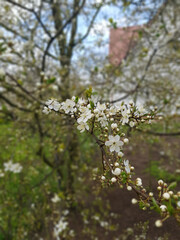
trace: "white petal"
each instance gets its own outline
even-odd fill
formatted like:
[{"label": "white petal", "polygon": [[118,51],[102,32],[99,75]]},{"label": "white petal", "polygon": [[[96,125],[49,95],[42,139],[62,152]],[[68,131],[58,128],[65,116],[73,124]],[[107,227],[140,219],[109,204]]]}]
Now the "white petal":
[{"label": "white petal", "polygon": [[110,135],[109,138],[109,140],[113,142],[114,140],[114,136]]},{"label": "white petal", "polygon": [[116,145],[121,146],[125,145],[124,144],[124,142],[120,141],[116,143]]},{"label": "white petal", "polygon": [[114,139],[117,143],[120,139],[120,136],[118,135],[117,134],[114,138]]},{"label": "white petal", "polygon": [[106,141],[105,144],[107,146],[111,146],[112,144],[112,142],[110,141]]},{"label": "white petal", "polygon": [[120,150],[119,146],[115,145],[115,151],[117,152],[121,151]]},{"label": "white petal", "polygon": [[112,145],[110,148],[110,150],[111,152],[115,151],[115,145]]}]

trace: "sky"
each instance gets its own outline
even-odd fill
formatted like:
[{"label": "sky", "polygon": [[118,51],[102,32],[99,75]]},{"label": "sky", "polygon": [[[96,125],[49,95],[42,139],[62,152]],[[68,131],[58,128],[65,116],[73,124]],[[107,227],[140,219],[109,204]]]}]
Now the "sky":
[{"label": "sky", "polygon": [[[93,28],[92,29],[88,37],[84,42],[85,47],[81,52],[82,55],[86,55],[88,51],[87,50],[92,48],[94,52],[98,53],[101,58],[102,55],[107,56],[108,56],[109,48],[110,28],[112,27],[109,21],[111,17],[115,23],[116,22],[117,23],[117,27],[126,27],[136,25],[142,25],[146,23],[147,23],[148,19],[147,13],[145,14],[140,14],[135,17],[130,18],[131,14],[131,11],[135,10],[134,9],[134,7],[129,8],[124,11],[122,5],[121,7],[117,7],[112,5],[107,5],[103,7],[102,7],[101,11],[97,18]],[[79,24],[80,24],[80,29],[81,33],[86,31],[86,22],[82,20]],[[149,4],[151,0],[147,0],[147,5],[153,7]],[[160,5],[162,0],[159,0],[159,5]],[[74,56],[75,60],[76,58],[76,53]],[[99,0],[94,0],[97,1],[101,1]],[[100,43],[102,44],[97,44]]]},{"label": "sky", "polygon": [[[147,14],[141,14],[136,17],[136,21],[133,16],[133,22],[130,17],[132,13],[130,12],[134,10],[134,6],[124,11],[122,6],[120,7],[116,7],[112,5],[106,5],[102,7],[101,11],[95,21],[93,28],[92,28],[88,37],[83,43],[84,46],[77,48],[76,52],[72,58],[76,61],[79,55],[84,56],[88,54],[93,50],[100,57],[104,56],[108,56],[109,46],[110,28],[112,27],[109,21],[110,17],[117,23],[117,27],[123,27],[135,25],[141,25],[147,22]],[[79,33],[85,33],[87,28],[87,20],[86,16],[81,18],[80,18],[78,23]],[[13,7],[13,12],[17,19],[21,20],[19,13],[19,7]],[[35,1],[37,5],[40,3],[40,0],[34,0],[28,1],[24,0],[24,2],[29,4],[31,1]],[[89,0],[86,2],[90,3],[95,1],[98,5],[98,3],[103,0]],[[48,37],[45,33],[43,37],[41,34],[41,40],[42,40]],[[153,0],[146,0],[147,4],[151,4],[149,3]],[[25,4],[26,7],[32,7],[26,4]],[[68,0],[69,4],[72,0]],[[162,0],[159,0],[159,4],[160,4]],[[17,2],[22,1],[16,0]],[[105,0],[103,1],[109,1]],[[88,50],[91,49],[91,51]]]}]

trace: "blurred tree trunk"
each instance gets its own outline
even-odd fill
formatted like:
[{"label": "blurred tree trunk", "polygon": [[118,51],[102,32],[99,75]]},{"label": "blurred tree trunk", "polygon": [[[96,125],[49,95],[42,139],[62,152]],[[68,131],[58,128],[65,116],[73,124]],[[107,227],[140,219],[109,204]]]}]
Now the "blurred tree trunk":
[{"label": "blurred tree trunk", "polygon": [[[75,37],[77,33],[77,18],[74,18],[72,22],[71,30],[70,35],[70,39],[68,43],[67,39],[67,35],[63,32],[62,33],[58,38],[58,45],[60,56],[60,65],[62,69],[61,74],[62,84],[61,82],[60,94],[62,98],[63,101],[71,97],[70,80],[69,76],[70,74],[71,60],[72,58],[74,45],[75,41]],[[79,148],[77,133],[73,126],[72,125],[72,121],[70,126],[66,127],[68,142],[68,146],[65,146],[65,149],[67,149],[68,153],[67,166],[67,180],[65,184],[65,193],[73,196],[74,192],[73,184],[74,182],[73,172],[71,167],[73,163],[76,164],[78,156]],[[51,7],[52,9],[52,14],[54,21],[54,25],[57,33],[62,28],[63,24],[63,22],[61,14],[61,10],[59,6],[58,1],[54,2],[52,1]],[[80,7],[80,0],[74,0],[73,4],[73,8],[74,10]],[[66,154],[64,154],[64,158],[66,158],[67,156]],[[64,160],[61,161],[65,162]]]}]

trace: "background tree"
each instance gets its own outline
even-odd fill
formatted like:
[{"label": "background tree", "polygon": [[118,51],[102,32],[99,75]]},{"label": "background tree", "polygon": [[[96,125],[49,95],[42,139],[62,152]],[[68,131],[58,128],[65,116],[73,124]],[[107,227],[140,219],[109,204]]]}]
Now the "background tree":
[{"label": "background tree", "polygon": [[[2,154],[1,152],[2,166],[9,159],[23,163],[23,167],[28,171],[21,172],[19,176],[7,175],[1,187],[4,197],[1,203],[3,207],[2,215],[6,216],[2,221],[2,227],[1,231],[5,239],[23,238],[32,239],[38,238],[35,233],[48,234],[47,238],[52,239],[52,233],[47,226],[52,226],[53,218],[58,218],[65,208],[82,210],[85,204],[84,193],[89,194],[86,177],[97,174],[96,163],[89,160],[94,156],[99,157],[94,143],[90,143],[88,138],[79,136],[73,126],[73,121],[63,117],[59,118],[52,116],[44,117],[41,112],[46,100],[53,97],[61,101],[74,95],[81,95],[86,87],[84,81],[87,85],[92,84],[95,89],[100,89],[105,100],[110,97],[110,93],[119,95],[123,92],[128,96],[139,99],[139,93],[144,97],[150,85],[153,86],[153,82],[144,81],[142,72],[147,76],[150,72],[152,46],[157,39],[153,37],[148,51],[142,50],[147,43],[147,39],[151,39],[153,30],[146,29],[138,44],[127,59],[128,66],[124,63],[119,67],[107,65],[103,66],[102,75],[97,75],[96,65],[101,64],[104,57],[96,51],[91,50],[88,44],[83,44],[88,38],[98,16],[103,7],[112,6],[119,7],[120,11],[126,10],[128,15],[134,12],[141,11],[141,5],[135,1],[88,1],[84,0],[64,1],[60,0],[28,1],[21,1],[1,0],[0,21],[0,65],[2,70],[0,74],[1,84],[0,92],[2,129]],[[95,189],[95,201],[89,211],[82,211],[84,221],[94,213],[97,207],[107,218],[108,214],[100,204],[107,205],[103,199],[99,204],[97,196],[100,190]],[[140,1],[144,6],[143,11],[151,13],[158,1],[151,1],[155,4],[147,8],[147,1]],[[131,78],[137,70],[137,66],[143,84],[139,84],[140,80]],[[52,200],[57,203],[59,198],[63,200],[59,207],[52,207]],[[149,94],[153,94],[154,98],[153,104],[159,96],[153,90],[149,90]],[[21,209],[28,214],[29,218],[24,214],[20,215]],[[108,24],[117,27],[111,19]],[[95,238],[96,232],[93,228],[91,233]],[[100,88],[96,86],[96,81],[100,82]],[[139,57],[141,51],[147,53]],[[102,43],[98,38],[99,49]],[[144,61],[149,68],[145,70]],[[24,181],[22,188],[17,187]],[[124,76],[128,80],[124,85]],[[138,84],[137,91],[132,91]],[[82,176],[78,170],[82,168]],[[159,24],[155,19],[153,24]],[[168,40],[164,38],[165,46]],[[165,65],[161,62],[160,68]],[[178,52],[174,51],[176,58]],[[153,69],[151,75],[157,70]],[[67,234],[70,239],[74,237]],[[87,169],[87,163],[91,166]],[[13,182],[18,183],[14,187]],[[164,27],[160,30],[165,32]],[[43,232],[47,227],[48,231]],[[58,192],[58,196],[53,194]],[[106,227],[106,223],[101,224]]]}]

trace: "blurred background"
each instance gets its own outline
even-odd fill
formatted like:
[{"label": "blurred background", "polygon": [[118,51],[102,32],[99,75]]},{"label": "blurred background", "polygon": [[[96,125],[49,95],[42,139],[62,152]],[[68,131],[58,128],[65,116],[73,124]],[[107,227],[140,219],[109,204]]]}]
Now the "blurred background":
[{"label": "blurred background", "polygon": [[144,211],[131,204],[131,199],[136,196],[132,193],[115,187],[107,188],[101,186],[100,177],[103,172],[101,161],[101,153],[93,140],[86,133],[80,134],[74,126],[74,122],[66,117],[53,114],[47,115],[42,113],[43,105],[46,100],[52,98],[63,101],[74,96],[83,97],[87,88],[92,87],[98,94],[103,102],[108,101],[115,104],[132,100],[137,104],[143,104],[147,110],[157,107],[158,113],[164,117],[150,125],[145,124],[134,130],[124,125],[124,131],[131,142],[125,149],[126,157],[132,162],[138,176],[142,178],[145,186],[151,191],[155,190],[157,179],[162,179],[168,183],[176,182],[178,190],[180,179],[180,152],[179,148],[180,124],[179,119],[180,100],[179,96],[180,90],[180,0],[174,0],[0,0],[0,158],[0,240],[52,240],[56,239],[95,240],[136,240],[141,239],[156,240],[178,240],[180,235],[180,228],[174,219],[168,219],[162,228],[158,229],[153,224],[159,214],[148,211]]}]

